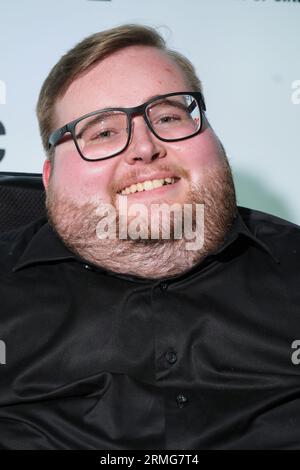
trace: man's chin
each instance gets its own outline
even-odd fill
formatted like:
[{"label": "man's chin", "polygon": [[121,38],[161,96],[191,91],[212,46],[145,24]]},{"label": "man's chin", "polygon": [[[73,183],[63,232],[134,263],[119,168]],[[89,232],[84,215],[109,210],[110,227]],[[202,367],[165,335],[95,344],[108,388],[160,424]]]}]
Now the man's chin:
[{"label": "man's chin", "polygon": [[[115,202],[117,221],[116,226],[120,235],[126,231],[130,240],[149,244],[152,243],[176,241],[179,234],[184,232],[184,222],[188,221],[194,229],[195,227],[195,206],[202,204],[202,200],[201,193],[197,187],[180,197],[169,197],[161,198],[155,197],[154,190],[152,195],[152,190],[141,192],[135,198],[135,194],[129,195],[117,195]],[[122,235],[118,238],[122,239]]]}]

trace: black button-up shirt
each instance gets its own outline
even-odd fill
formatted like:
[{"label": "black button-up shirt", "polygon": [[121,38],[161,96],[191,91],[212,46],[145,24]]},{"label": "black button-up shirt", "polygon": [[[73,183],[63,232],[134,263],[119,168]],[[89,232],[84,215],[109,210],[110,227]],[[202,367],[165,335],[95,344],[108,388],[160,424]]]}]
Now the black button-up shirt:
[{"label": "black button-up shirt", "polygon": [[300,368],[295,341],[300,339],[300,228],[296,225],[254,210],[239,208],[239,213],[222,247],[187,272],[168,279],[147,280],[133,275],[118,274],[89,264],[69,251],[44,219],[0,236],[0,339],[5,346],[6,358],[0,366],[0,449],[227,449],[300,448]]}]

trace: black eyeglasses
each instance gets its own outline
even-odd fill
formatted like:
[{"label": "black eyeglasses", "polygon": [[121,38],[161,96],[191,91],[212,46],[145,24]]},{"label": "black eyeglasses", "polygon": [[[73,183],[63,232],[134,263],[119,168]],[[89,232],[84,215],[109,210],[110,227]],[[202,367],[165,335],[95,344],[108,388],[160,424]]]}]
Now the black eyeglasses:
[{"label": "black eyeglasses", "polygon": [[201,92],[178,92],[157,96],[138,106],[130,108],[108,108],[94,111],[68,123],[51,134],[48,142],[49,148],[58,145],[65,134],[69,132],[81,157],[88,161],[96,161],[111,158],[123,152],[130,143],[132,130],[131,120],[133,116],[142,115],[150,131],[159,139],[167,142],[178,141],[190,138],[200,133],[203,119],[202,112],[206,110],[204,99]]}]

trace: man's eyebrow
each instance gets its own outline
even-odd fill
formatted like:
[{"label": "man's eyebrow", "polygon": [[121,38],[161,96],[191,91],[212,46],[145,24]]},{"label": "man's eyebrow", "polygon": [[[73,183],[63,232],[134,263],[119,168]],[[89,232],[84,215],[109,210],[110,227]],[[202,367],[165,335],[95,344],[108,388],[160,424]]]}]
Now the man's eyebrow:
[{"label": "man's eyebrow", "polygon": [[79,138],[83,132],[84,132],[94,124],[98,121],[108,117],[108,118],[111,117],[112,114],[109,112],[105,112],[100,114],[94,114],[96,115],[91,118],[93,119],[86,119],[86,121],[83,126],[76,134],[76,138]]},{"label": "man's eyebrow", "polygon": [[[147,97],[146,98],[143,102],[144,103],[140,103],[142,104],[151,100],[154,99],[158,98],[163,97],[166,95],[164,94],[154,94],[156,95],[151,95]],[[105,108],[101,108],[104,109],[115,108],[118,106],[106,106]],[[126,107],[124,106],[121,106],[119,107],[126,108],[131,108],[127,106]]]},{"label": "man's eyebrow", "polygon": [[153,99],[158,98],[162,96],[164,96],[164,94],[156,94],[154,95],[148,96],[145,101],[145,102]]}]

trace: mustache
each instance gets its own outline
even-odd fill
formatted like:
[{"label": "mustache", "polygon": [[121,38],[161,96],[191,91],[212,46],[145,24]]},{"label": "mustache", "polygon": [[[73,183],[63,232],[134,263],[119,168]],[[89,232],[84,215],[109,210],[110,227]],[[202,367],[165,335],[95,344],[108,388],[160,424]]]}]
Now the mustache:
[{"label": "mustache", "polygon": [[108,191],[113,199],[119,191],[124,188],[124,182],[128,182],[128,185],[135,182],[142,174],[145,180],[147,179],[147,175],[152,178],[153,174],[161,172],[169,173],[179,178],[183,178],[190,182],[191,179],[189,171],[181,167],[176,165],[172,165],[172,166],[164,164],[159,166],[149,165],[149,170],[145,165],[140,168],[135,168],[129,172],[121,176],[114,181],[111,182],[108,186]]}]

